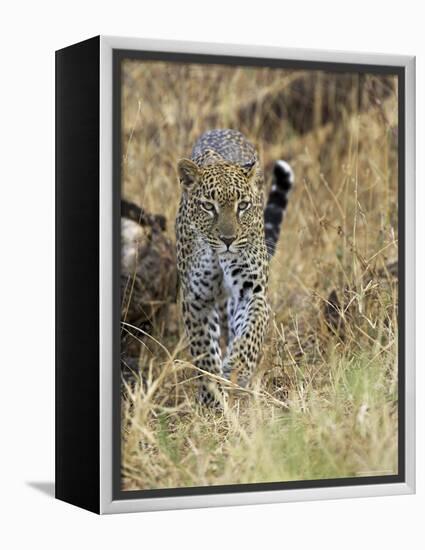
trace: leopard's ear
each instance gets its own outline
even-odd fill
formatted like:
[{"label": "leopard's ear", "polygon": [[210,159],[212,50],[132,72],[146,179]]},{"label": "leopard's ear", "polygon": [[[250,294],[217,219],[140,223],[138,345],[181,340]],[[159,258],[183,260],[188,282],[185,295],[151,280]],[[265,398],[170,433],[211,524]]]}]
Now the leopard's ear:
[{"label": "leopard's ear", "polygon": [[253,187],[255,189],[261,189],[261,177],[259,177],[261,171],[259,171],[259,166],[257,160],[253,158],[253,160],[243,165],[242,168],[249,182]]},{"label": "leopard's ear", "polygon": [[184,158],[179,161],[177,166],[178,174],[179,179],[184,188],[188,189],[193,187],[197,183],[198,179],[198,167],[193,161]]},{"label": "leopard's ear", "polygon": [[241,166],[247,178],[250,180],[255,176],[257,169],[257,161],[258,160],[254,159],[253,160],[248,162]]}]

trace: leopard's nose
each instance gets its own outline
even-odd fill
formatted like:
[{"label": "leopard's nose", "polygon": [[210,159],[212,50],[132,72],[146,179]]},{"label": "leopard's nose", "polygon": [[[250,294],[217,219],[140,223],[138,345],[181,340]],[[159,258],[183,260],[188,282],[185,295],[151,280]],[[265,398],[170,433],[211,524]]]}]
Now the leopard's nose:
[{"label": "leopard's nose", "polygon": [[236,236],[234,235],[230,236],[224,235],[220,235],[220,238],[225,245],[229,248],[236,238]]}]

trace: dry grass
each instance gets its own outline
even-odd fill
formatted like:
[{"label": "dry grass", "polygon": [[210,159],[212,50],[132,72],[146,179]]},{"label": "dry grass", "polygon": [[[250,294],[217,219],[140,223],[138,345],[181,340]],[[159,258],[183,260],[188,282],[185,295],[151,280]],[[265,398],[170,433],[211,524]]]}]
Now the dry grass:
[{"label": "dry grass", "polygon": [[[397,281],[387,267],[397,258],[397,99],[395,82],[391,83],[386,97],[378,101],[374,96],[377,86],[389,86],[377,76],[353,77],[349,90],[350,98],[366,97],[361,113],[354,99],[345,103],[324,123],[322,109],[327,88],[338,87],[337,75],[317,73],[311,128],[301,134],[294,119],[270,115],[270,101],[295,93],[293,82],[311,78],[311,73],[276,69],[239,68],[125,61],[123,69],[123,195],[153,212],[167,215],[169,237],[174,240],[174,220],[179,199],[175,168],[178,159],[189,154],[193,143],[202,132],[215,126],[241,129],[257,147],[267,174],[274,159],[283,158],[291,162],[297,178],[271,271],[270,300],[274,316],[254,387],[245,392],[229,389],[232,399],[224,413],[200,409],[195,400],[195,379],[199,374],[190,363],[176,305],[170,305],[167,321],[155,325],[151,345],[143,346],[135,384],[123,382],[122,477],[124,490],[326,478],[397,473]],[[330,330],[331,317],[340,319]]]}]

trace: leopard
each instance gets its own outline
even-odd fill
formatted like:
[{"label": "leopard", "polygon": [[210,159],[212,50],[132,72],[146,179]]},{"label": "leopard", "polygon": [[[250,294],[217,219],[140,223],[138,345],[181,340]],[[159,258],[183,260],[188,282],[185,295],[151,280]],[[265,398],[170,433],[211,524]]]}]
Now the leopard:
[{"label": "leopard", "polygon": [[226,392],[220,380],[228,380],[242,388],[248,387],[260,360],[270,316],[268,289],[270,261],[275,251],[283,218],[294,179],[293,171],[287,162],[278,159],[274,164],[271,189],[265,204],[265,178],[256,148],[239,130],[226,128],[208,130],[200,136],[193,146],[190,158],[181,158],[177,164],[177,173],[181,191],[180,202],[175,223],[177,266],[182,319],[187,336],[193,363],[200,373],[198,380],[198,397],[201,405],[222,407],[226,401]]}]

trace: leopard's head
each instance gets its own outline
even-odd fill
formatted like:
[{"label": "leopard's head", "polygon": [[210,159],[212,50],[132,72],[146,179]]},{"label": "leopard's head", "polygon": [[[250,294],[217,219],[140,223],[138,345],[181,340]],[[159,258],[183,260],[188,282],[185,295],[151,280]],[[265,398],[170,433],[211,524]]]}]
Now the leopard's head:
[{"label": "leopard's head", "polygon": [[219,162],[200,167],[189,159],[181,159],[178,164],[178,171],[179,179],[182,185],[187,207],[187,220],[197,235],[202,240],[218,253],[236,253],[245,247],[254,239],[263,234],[263,197],[259,182],[258,172],[259,168],[256,161],[243,166],[236,165],[225,162]]}]

